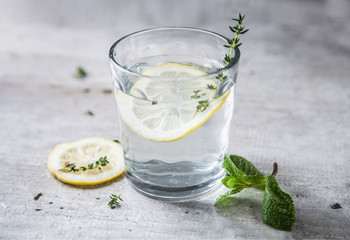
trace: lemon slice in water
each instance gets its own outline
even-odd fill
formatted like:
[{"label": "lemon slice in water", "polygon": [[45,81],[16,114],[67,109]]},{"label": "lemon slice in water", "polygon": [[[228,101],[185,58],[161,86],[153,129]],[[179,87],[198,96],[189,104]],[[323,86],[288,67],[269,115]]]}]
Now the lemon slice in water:
[{"label": "lemon slice in water", "polygon": [[[205,72],[192,66],[173,63],[167,63],[155,67],[142,73],[151,78],[145,77],[138,79],[129,91],[130,96],[119,90],[116,95],[119,111],[123,121],[137,134],[147,139],[155,141],[166,142],[178,140],[202,125],[223,105],[230,91],[215,99],[215,90],[210,90],[207,86],[215,86],[215,81],[205,76]],[[209,103],[205,111],[196,111],[200,101],[208,101]]]},{"label": "lemon slice in water", "polygon": [[[107,182],[117,177],[123,173],[124,169],[124,163],[123,152],[120,144],[111,140],[100,138],[86,138],[72,142],[59,144],[53,149],[48,158],[47,165],[52,174],[58,179],[63,182],[76,185],[94,185]],[[98,164],[95,162],[97,161],[101,162]],[[102,158],[102,162],[98,160]],[[71,169],[73,165],[75,169]],[[85,166],[86,170],[82,170]],[[89,170],[89,164],[91,167]]]}]

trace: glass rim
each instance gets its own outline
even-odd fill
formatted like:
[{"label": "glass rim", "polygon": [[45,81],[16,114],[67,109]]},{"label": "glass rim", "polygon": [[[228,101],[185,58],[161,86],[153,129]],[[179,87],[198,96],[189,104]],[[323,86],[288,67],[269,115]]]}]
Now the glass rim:
[{"label": "glass rim", "polygon": [[[217,37],[223,39],[226,43],[228,38],[220,34],[211,31],[198,28],[188,27],[158,27],[156,28],[151,28],[138,31],[126,35],[115,42],[111,45],[109,52],[109,57],[110,61],[118,67],[122,71],[130,75],[133,75],[140,78],[159,78],[159,76],[154,76],[144,75],[140,73],[137,73],[125,68],[117,62],[114,56],[114,50],[117,45],[121,42],[126,39],[143,33],[157,31],[172,30],[176,30],[193,31],[206,33]],[[190,77],[193,78],[203,78],[203,76],[208,77],[214,76],[226,71],[230,69],[237,64],[240,58],[240,52],[239,48],[235,47],[234,50],[234,56],[229,64],[228,64],[222,68],[220,68],[215,71],[209,72],[204,75]]]}]

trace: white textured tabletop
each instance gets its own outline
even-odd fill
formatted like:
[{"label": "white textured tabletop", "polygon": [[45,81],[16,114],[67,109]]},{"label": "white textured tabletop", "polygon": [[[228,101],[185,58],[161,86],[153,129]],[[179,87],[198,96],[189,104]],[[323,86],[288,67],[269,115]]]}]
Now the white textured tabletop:
[{"label": "white textured tabletop", "polygon": [[[140,1],[55,1],[26,1],[0,1],[0,20],[0,239],[256,239],[350,239],[350,0],[292,1],[208,1]],[[273,162],[279,162],[278,182],[281,188],[292,196],[296,210],[296,222],[292,232],[278,231],[263,223],[261,213],[263,192],[247,190],[229,199],[220,207],[213,206],[217,193],[202,200],[179,203],[164,202],[144,197],[131,188],[124,176],[107,184],[95,187],[78,187],[61,183],[52,176],[46,166],[47,156],[56,144],[86,137],[98,136],[113,139],[120,137],[114,96],[102,92],[112,87],[107,51],[114,41],[126,34],[146,28],[162,26],[188,26],[204,28],[228,36],[230,20],[240,11],[246,14],[246,25],[251,31],[242,37],[243,45],[237,86],[236,105],[231,128],[230,153],[238,154],[246,157],[265,173],[271,172]],[[121,193],[124,200],[120,208],[110,209],[107,205],[110,193]],[[79,80],[72,76],[78,66],[82,66],[89,73],[87,78]],[[44,194],[38,201],[32,200],[40,191]],[[332,209],[330,205],[338,202],[342,208]],[[86,114],[87,110],[93,111],[93,116]]]}]

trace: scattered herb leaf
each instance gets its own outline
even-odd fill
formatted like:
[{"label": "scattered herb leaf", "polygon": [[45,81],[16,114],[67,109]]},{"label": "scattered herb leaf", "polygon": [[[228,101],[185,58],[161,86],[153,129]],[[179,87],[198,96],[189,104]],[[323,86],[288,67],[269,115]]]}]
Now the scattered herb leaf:
[{"label": "scattered herb leaf", "polygon": [[36,201],[42,196],[43,196],[42,192],[41,192],[35,196],[34,199]]},{"label": "scattered herb leaf", "polygon": [[35,211],[42,211],[42,209],[35,209]]},{"label": "scattered herb leaf", "polygon": [[118,206],[120,206],[120,202],[117,201],[120,201],[118,200],[123,201],[120,196],[122,195],[120,193],[118,196],[114,194],[112,194],[109,196],[111,200],[110,201],[108,204],[109,207],[113,209]]},{"label": "scattered herb leaf", "polygon": [[226,177],[222,181],[223,185],[231,189],[231,190],[220,196],[216,199],[214,206],[216,206],[224,199],[231,195],[236,194],[246,188],[262,188],[265,190],[263,202],[262,218],[267,223],[280,230],[291,231],[295,222],[295,210],[292,198],[280,189],[277,182],[274,177],[276,176],[278,169],[278,163],[273,163],[273,173],[269,174],[264,177],[258,169],[253,164],[243,157],[232,155],[229,157],[225,155],[222,167],[226,170]]},{"label": "scattered herb leaf", "polygon": [[87,75],[86,71],[81,67],[78,67],[74,75],[75,78],[85,78]]},{"label": "scattered herb leaf", "polygon": [[104,89],[101,91],[105,94],[111,94],[112,92],[112,90],[110,89]]},{"label": "scattered herb leaf", "polygon": [[119,143],[121,142],[118,140],[113,140],[114,142]]},{"label": "scattered herb leaf", "polygon": [[94,116],[94,114],[91,110],[87,110],[86,113],[87,115]]},{"label": "scattered herb leaf", "polygon": [[105,166],[110,162],[107,160],[107,156],[103,156],[105,157],[100,157],[100,159],[94,163],[89,163],[87,167],[85,166],[81,166],[80,168],[76,168],[76,164],[74,163],[68,163],[70,162],[65,163],[65,167],[61,169],[57,170],[59,171],[68,172],[77,172],[82,170],[83,171],[89,170],[97,168],[101,170],[101,166]]},{"label": "scattered herb leaf", "polygon": [[340,204],[338,203],[333,203],[335,204],[331,204],[330,207],[333,209],[337,209],[342,208]]}]

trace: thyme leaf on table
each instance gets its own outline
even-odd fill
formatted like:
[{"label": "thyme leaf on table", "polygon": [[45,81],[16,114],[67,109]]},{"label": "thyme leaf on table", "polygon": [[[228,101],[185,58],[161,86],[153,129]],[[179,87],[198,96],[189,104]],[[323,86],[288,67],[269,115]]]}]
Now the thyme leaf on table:
[{"label": "thyme leaf on table", "polygon": [[108,204],[109,207],[113,209],[118,206],[120,206],[120,202],[118,201],[123,201],[121,197],[120,198],[121,194],[118,195],[118,196],[114,194],[112,194],[109,196],[111,200],[110,201]]}]

